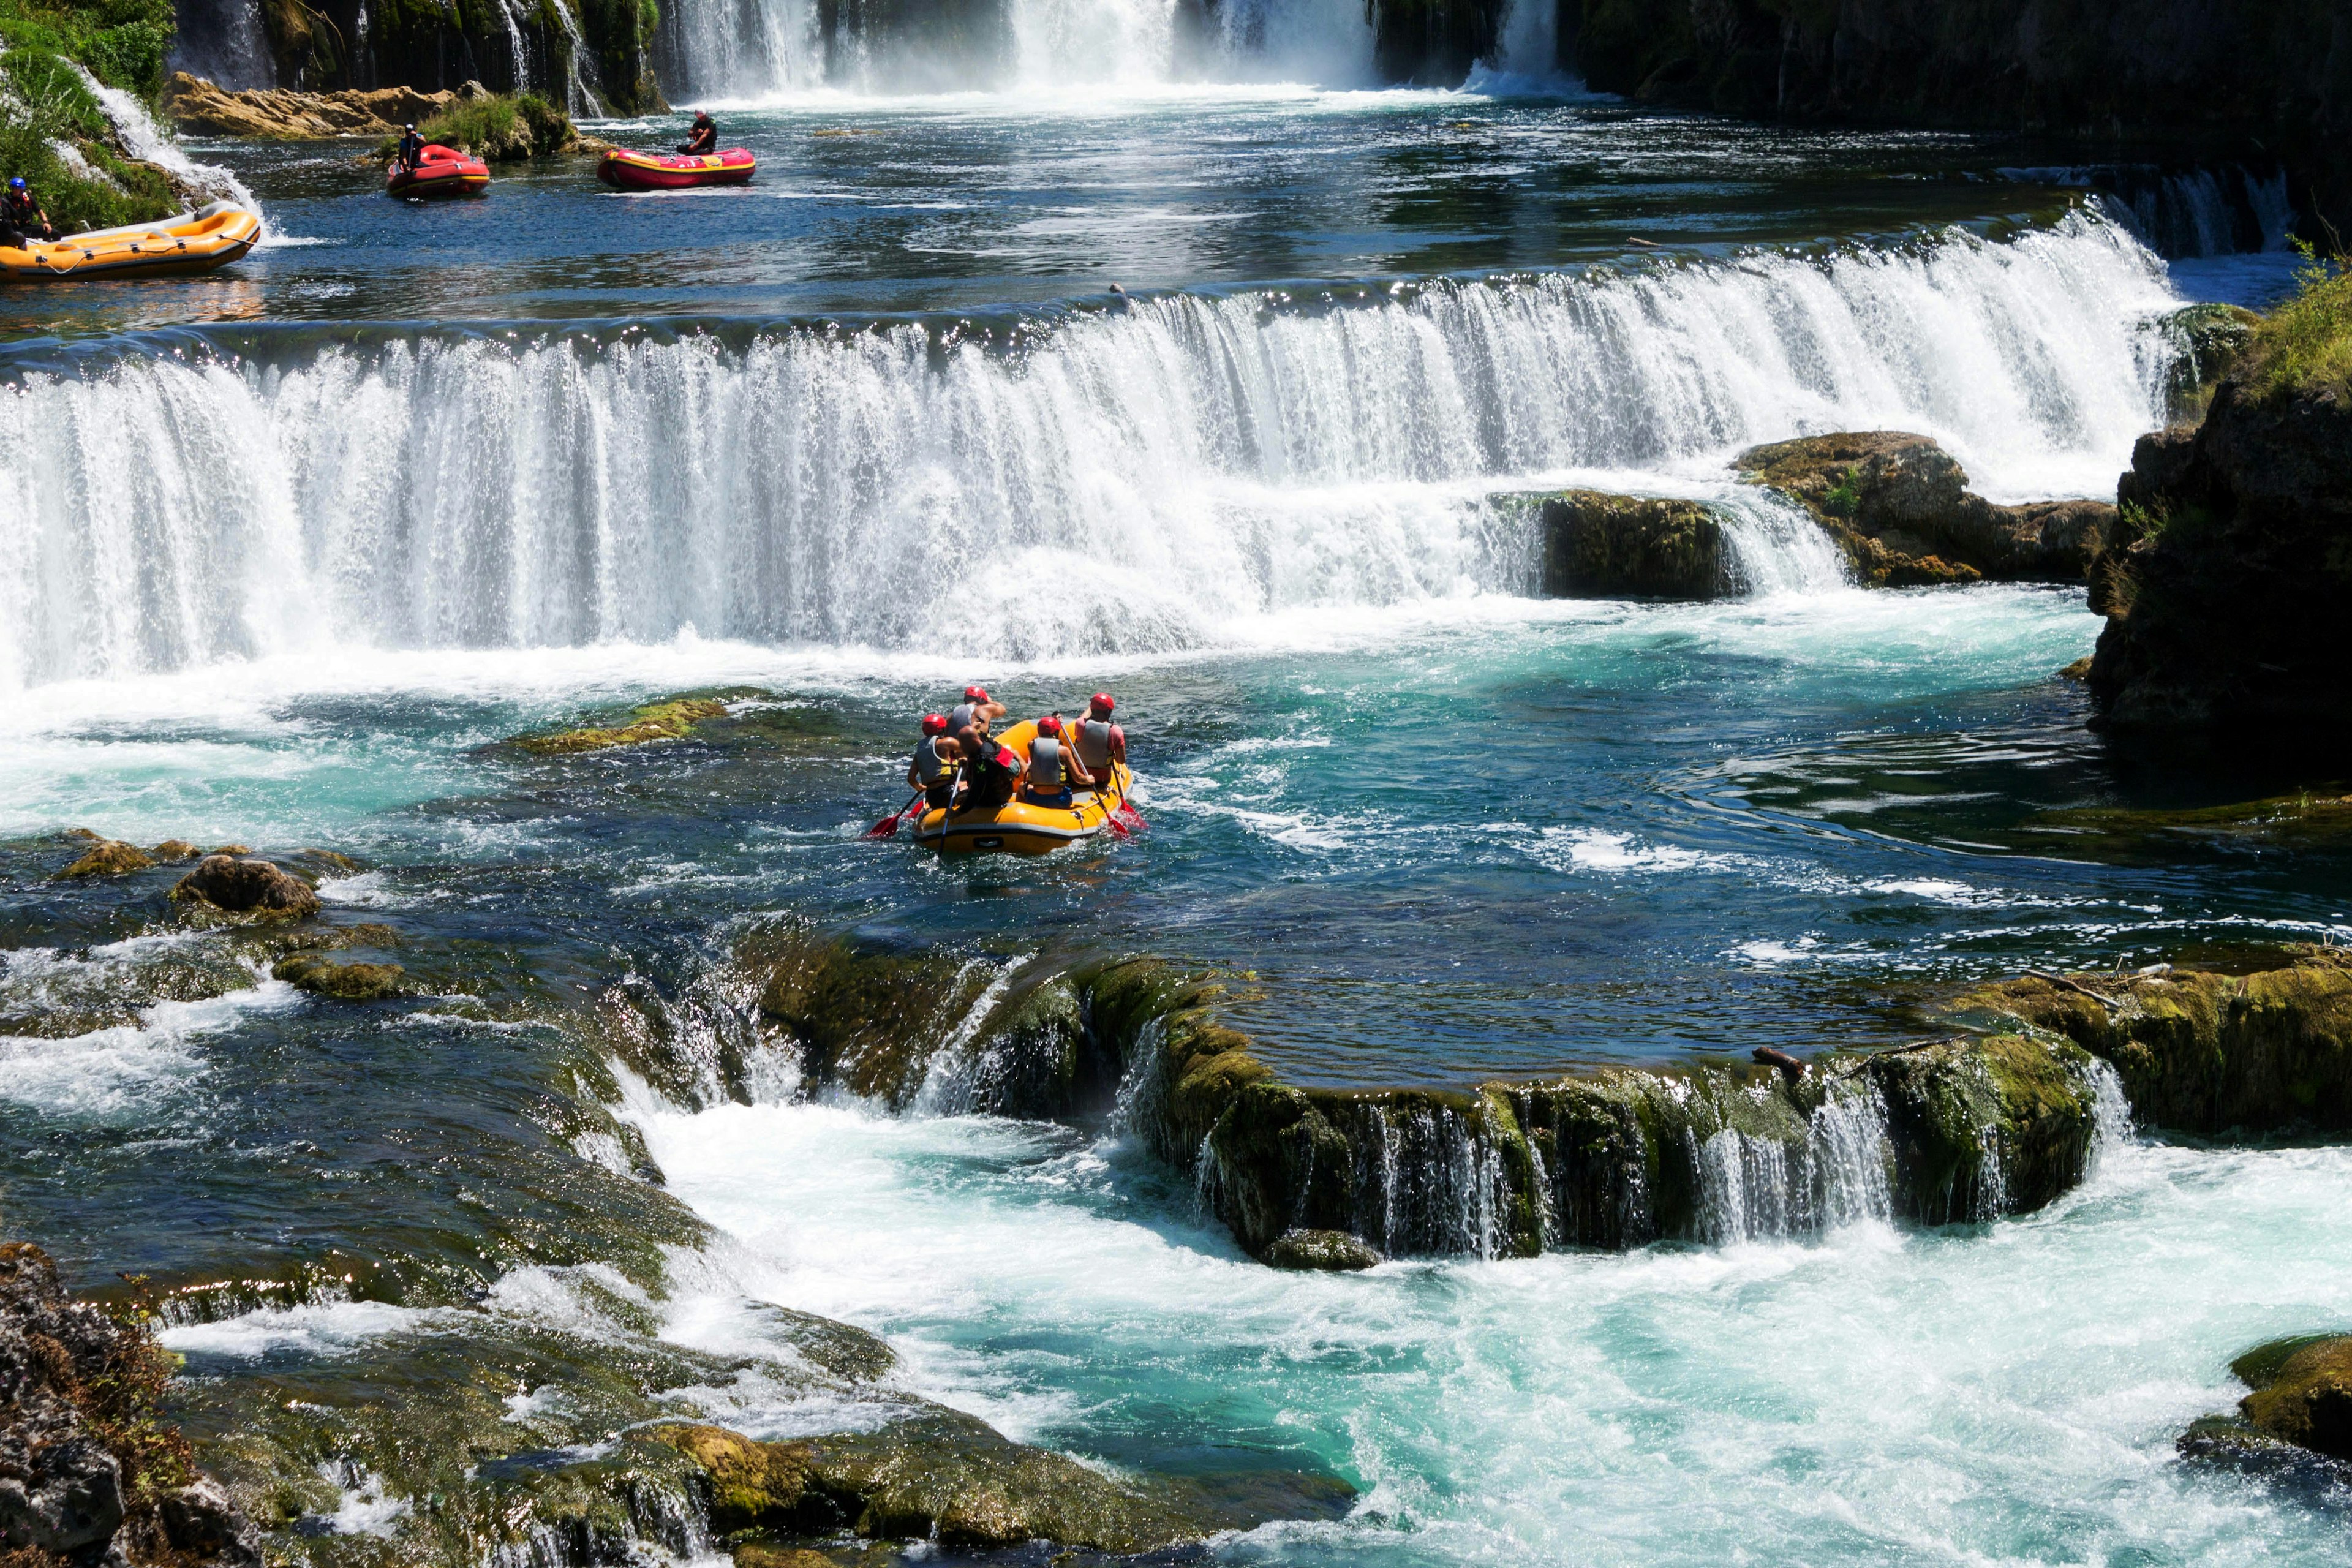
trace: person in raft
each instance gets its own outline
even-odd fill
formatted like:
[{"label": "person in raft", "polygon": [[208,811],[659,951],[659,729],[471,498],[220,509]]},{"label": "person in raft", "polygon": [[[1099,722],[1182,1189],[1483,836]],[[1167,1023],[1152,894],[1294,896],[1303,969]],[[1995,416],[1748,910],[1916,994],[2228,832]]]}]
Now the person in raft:
[{"label": "person in raft", "polygon": [[1028,804],[1066,808],[1072,805],[1076,788],[1097,789],[1097,780],[1084,768],[1074,751],[1063,742],[1064,726],[1059,715],[1048,715],[1038,721],[1035,736],[1032,741],[1022,798]]},{"label": "person in raft", "polygon": [[1021,757],[986,734],[983,724],[961,731],[958,738],[962,758],[958,775],[961,791],[950,809],[955,811],[998,808],[1013,802],[1026,767]]},{"label": "person in raft", "polygon": [[1126,761],[1126,742],[1122,729],[1110,719],[1116,704],[1110,694],[1099,692],[1091,697],[1087,715],[1070,727],[1070,748],[1090,786],[1098,791],[1111,781],[1111,764]]},{"label": "person in raft", "polygon": [[677,153],[692,155],[709,155],[718,151],[718,132],[715,122],[707,110],[698,111],[692,122],[688,142],[678,146]]},{"label": "person in raft", "polygon": [[927,806],[937,808],[948,806],[951,797],[956,763],[961,754],[960,742],[949,734],[948,718],[937,713],[925,715],[921,721],[921,737],[915,750],[907,778],[908,787],[922,790]]},{"label": "person in raft", "polygon": [[413,172],[419,167],[425,143],[414,122],[404,124],[404,132],[396,147],[394,163],[396,169],[402,172]]},{"label": "person in raft", "polygon": [[992,701],[983,686],[972,685],[964,689],[964,701],[951,710],[949,719],[950,732],[960,737],[965,730],[973,728],[976,722],[982,728],[1004,715],[1007,710],[1003,704]]},{"label": "person in raft", "polygon": [[0,243],[21,247],[33,239],[55,243],[58,237],[23,176],[9,179],[5,193],[0,193]]}]

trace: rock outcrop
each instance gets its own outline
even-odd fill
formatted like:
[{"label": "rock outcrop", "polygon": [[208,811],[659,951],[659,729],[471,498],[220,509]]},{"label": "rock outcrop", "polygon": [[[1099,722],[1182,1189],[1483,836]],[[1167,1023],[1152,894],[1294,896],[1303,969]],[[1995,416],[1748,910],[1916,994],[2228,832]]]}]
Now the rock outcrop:
[{"label": "rock outcrop", "polygon": [[2118,486],[2119,525],[2090,569],[2091,607],[2107,616],[2089,679],[2099,726],[2116,731],[2257,731],[2277,746],[2335,745],[2352,719],[2352,685],[2344,679],[2343,618],[2352,602],[2352,397],[2333,384],[2265,388],[2233,379],[2219,388],[2202,424],[2143,436]]},{"label": "rock outcrop", "polygon": [[175,1363],[139,1324],[120,1322],[94,1306],[73,1301],[60,1284],[55,1266],[37,1247],[0,1244],[0,1555],[15,1568],[66,1568],[67,1563],[219,1564],[224,1568],[261,1568],[258,1534],[216,1487],[193,1470],[186,1441],[159,1420],[156,1404]]},{"label": "rock outcrop", "polygon": [[1749,448],[1736,459],[1744,479],[1774,489],[1806,509],[1844,550],[1860,582],[1898,588],[1978,580],[2078,583],[2114,526],[2116,508],[2099,500],[2063,500],[2000,507],[1968,490],[1966,472],[1932,438],[1905,433],[1881,431],[1811,437]]},{"label": "rock outcrop", "polygon": [[321,906],[311,885],[287,873],[269,861],[216,852],[206,857],[172,889],[171,897],[194,912],[209,916],[261,920],[289,920],[313,917]]},{"label": "rock outcrop", "polygon": [[2126,976],[2032,976],[1969,992],[1953,1004],[1954,1017],[1998,1027],[2011,1021],[2068,1038],[2114,1066],[2136,1117],[2149,1126],[2202,1136],[2304,1131],[2352,1132],[2352,951],[2301,945],[2279,951],[2277,966],[2238,975],[2182,969]]},{"label": "rock outcrop", "polygon": [[341,1001],[378,1000],[401,994],[404,972],[399,963],[340,963],[310,953],[297,953],[277,962],[272,968],[273,977],[316,994]]},{"label": "rock outcrop", "polygon": [[299,140],[396,135],[405,122],[421,123],[448,110],[461,100],[458,91],[424,91],[405,87],[318,93],[273,89],[232,91],[185,72],[174,72],[165,85],[162,102],[164,111],[181,131],[203,135]]},{"label": "rock outcrop", "polygon": [[156,859],[135,846],[118,840],[98,839],[69,865],[56,874],[57,879],[77,879],[97,877],[114,877],[151,868],[157,863]]},{"label": "rock outcrop", "polygon": [[1496,497],[1496,505],[1523,516],[1531,513],[1541,541],[1541,592],[1549,597],[1707,600],[1719,596],[1728,585],[1720,523],[1704,505],[1691,501],[1570,489],[1559,492]]}]

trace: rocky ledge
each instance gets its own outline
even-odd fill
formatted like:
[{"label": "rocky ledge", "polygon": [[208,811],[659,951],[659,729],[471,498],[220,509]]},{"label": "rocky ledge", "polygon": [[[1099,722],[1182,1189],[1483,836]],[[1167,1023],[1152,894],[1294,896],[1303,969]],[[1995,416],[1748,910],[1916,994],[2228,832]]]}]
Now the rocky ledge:
[{"label": "rocky ledge", "polygon": [[[163,86],[163,109],[179,130],[202,135],[302,140],[396,135],[406,122],[423,123],[443,114],[462,100],[459,90],[425,91],[408,87],[316,93],[271,89],[233,91],[185,72],[174,72]],[[477,84],[467,84],[475,92],[482,92]]]},{"label": "rocky ledge", "polygon": [[1226,986],[1150,960],[1037,960],[999,966],[959,957],[868,952],[792,931],[751,938],[697,1016],[615,989],[604,1006],[613,1047],[635,1072],[687,1103],[748,1097],[788,1070],[895,1109],[1073,1119],[1113,1111],[1163,1160],[1193,1176],[1204,1205],[1253,1256],[1284,1267],[1345,1269],[1406,1254],[1518,1256],[1552,1248],[1801,1234],[1867,1215],[1931,1224],[1986,1220],[2045,1205],[2082,1180],[2099,1134],[2129,1118],[2197,1135],[2352,1129],[2352,957],[2328,948],[2276,949],[2251,973],[2033,975],[1956,994],[1929,1012],[1944,1035],[1897,1049],[1832,1050],[1811,1058],[1615,1068],[1457,1089],[1332,1089],[1291,1085],[1222,1014]]},{"label": "rocky ledge", "polygon": [[194,1470],[187,1440],[159,1419],[159,1400],[175,1365],[141,1321],[121,1321],[67,1295],[52,1261],[37,1247],[0,1244],[0,1559],[14,1568],[66,1568],[69,1564],[260,1567],[259,1534],[216,1485]]},{"label": "rocky ledge", "polygon": [[2079,582],[2114,526],[2116,508],[2097,500],[2057,500],[1999,507],[1969,490],[1965,470],[1930,437],[1883,431],[1811,437],[1749,448],[1735,460],[1743,479],[1773,489],[1805,509],[1844,551],[1859,581],[1871,585],[1901,587],[1979,581]]}]

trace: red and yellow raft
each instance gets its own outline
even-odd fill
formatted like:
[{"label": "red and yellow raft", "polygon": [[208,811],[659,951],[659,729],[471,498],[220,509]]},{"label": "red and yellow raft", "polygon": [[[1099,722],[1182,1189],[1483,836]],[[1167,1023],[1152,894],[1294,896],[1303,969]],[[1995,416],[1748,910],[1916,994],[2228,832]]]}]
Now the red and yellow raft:
[{"label": "red and yellow raft", "polygon": [[261,224],[257,215],[235,203],[221,200],[194,212],[144,224],[86,232],[55,242],[31,241],[22,247],[0,247],[0,272],[12,280],[33,281],[100,278],[119,279],[199,274],[230,264],[247,255],[260,237]]},{"label": "red and yellow raft", "polygon": [[660,154],[616,148],[607,150],[601,157],[596,170],[599,180],[616,188],[631,190],[677,189],[749,183],[756,169],[756,158],[748,149],[733,148],[709,154]]},{"label": "red and yellow raft", "polygon": [[[1007,805],[948,813],[935,807],[923,815],[913,834],[918,844],[947,853],[1000,852],[1037,855],[1099,836],[1108,830],[1112,815],[1124,806],[1133,779],[1127,764],[1115,763],[1101,792],[1076,792],[1070,807],[1045,806],[1024,801],[1019,795]],[[993,739],[1025,759],[1036,731],[1035,721],[1024,721],[997,734]]]},{"label": "red and yellow raft", "polygon": [[485,195],[491,176],[485,162],[439,143],[428,143],[422,149],[416,167],[405,170],[395,164],[388,171],[386,195],[415,200]]}]

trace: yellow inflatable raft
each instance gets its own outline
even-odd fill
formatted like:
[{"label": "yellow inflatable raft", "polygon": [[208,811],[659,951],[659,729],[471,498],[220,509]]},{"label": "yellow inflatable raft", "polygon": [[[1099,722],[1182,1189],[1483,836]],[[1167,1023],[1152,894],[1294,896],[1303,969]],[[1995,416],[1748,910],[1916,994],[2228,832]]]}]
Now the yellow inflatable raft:
[{"label": "yellow inflatable raft", "polygon": [[192,213],[154,222],[74,235],[54,243],[33,241],[23,247],[0,247],[0,271],[12,280],[26,281],[183,275],[207,272],[242,258],[260,237],[260,220],[253,212],[232,202],[221,201]]},{"label": "yellow inflatable raft", "polygon": [[[1124,804],[1132,782],[1131,771],[1123,763],[1114,763],[1107,785],[1101,792],[1077,792],[1070,807],[1045,806],[1016,798],[1005,806],[959,811],[951,815],[935,808],[923,815],[914,834],[917,843],[948,853],[1001,852],[1038,855],[1106,833],[1111,815]],[[1034,721],[1024,721],[997,734],[994,739],[1025,759],[1036,730]]]}]

